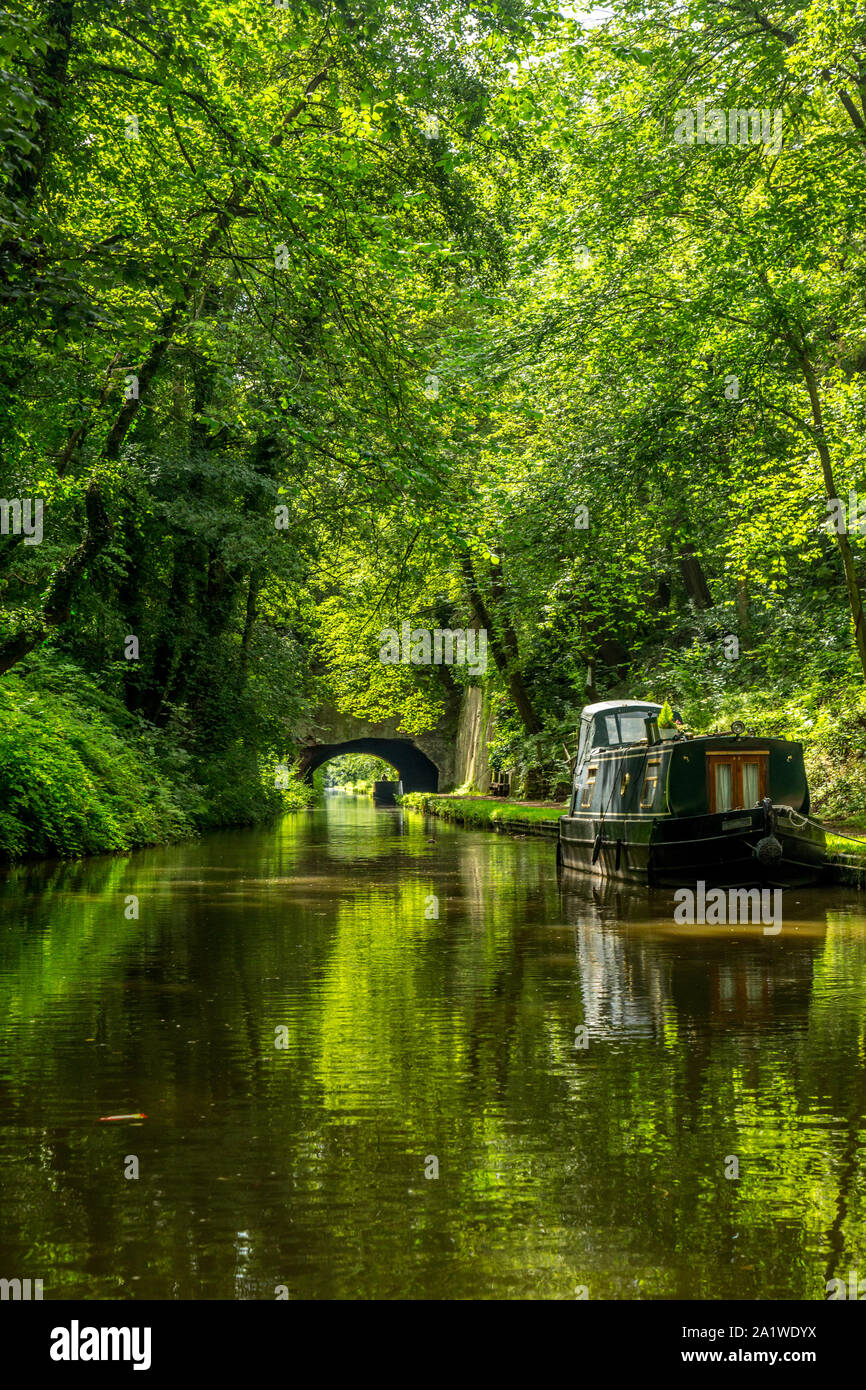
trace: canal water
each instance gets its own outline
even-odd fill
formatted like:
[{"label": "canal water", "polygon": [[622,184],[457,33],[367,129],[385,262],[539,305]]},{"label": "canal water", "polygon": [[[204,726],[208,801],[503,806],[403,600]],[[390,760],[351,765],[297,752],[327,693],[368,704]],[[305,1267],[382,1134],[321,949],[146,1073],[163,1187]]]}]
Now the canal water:
[{"label": "canal water", "polygon": [[0,883],[0,1277],[42,1278],[45,1298],[356,1298],[825,1299],[828,1278],[866,1277],[866,902],[849,890],[785,892],[783,928],[675,926],[672,895],[557,877],[553,843],[465,830],[343,795],[267,829],[239,831],[132,855],[14,868]]}]

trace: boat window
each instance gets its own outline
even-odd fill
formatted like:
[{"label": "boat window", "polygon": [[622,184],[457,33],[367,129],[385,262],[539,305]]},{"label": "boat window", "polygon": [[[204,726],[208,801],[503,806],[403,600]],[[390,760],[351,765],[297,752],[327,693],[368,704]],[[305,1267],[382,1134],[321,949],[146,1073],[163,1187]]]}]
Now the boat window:
[{"label": "boat window", "polygon": [[642,791],[640,804],[642,808],[647,808],[652,806],[655,800],[659,777],[660,759],[655,759],[648,762]]},{"label": "boat window", "polygon": [[715,811],[726,811],[732,808],[732,769],[730,764],[718,762],[715,767]]},{"label": "boat window", "polygon": [[618,745],[620,740],[618,723],[616,715],[612,714],[605,715],[605,721],[608,743],[610,745]]},{"label": "boat window", "polygon": [[753,807],[759,800],[759,764],[755,761],[744,761],[742,765],[743,795],[743,802],[745,808]]},{"label": "boat window", "polygon": [[751,809],[766,795],[768,780],[768,752],[762,751],[747,754],[727,753],[707,753],[707,788],[710,814],[735,809]]},{"label": "boat window", "polygon": [[627,743],[636,743],[646,739],[645,718],[649,717],[649,712],[638,714],[621,714],[620,719],[620,725],[622,733],[622,742]]},{"label": "boat window", "polygon": [[620,793],[621,797],[624,797],[627,791],[630,781],[630,773],[626,772],[622,776],[620,788]]},{"label": "boat window", "polygon": [[590,766],[587,772],[587,779],[583,791],[581,803],[581,807],[587,807],[591,804],[597,775],[597,766]]}]

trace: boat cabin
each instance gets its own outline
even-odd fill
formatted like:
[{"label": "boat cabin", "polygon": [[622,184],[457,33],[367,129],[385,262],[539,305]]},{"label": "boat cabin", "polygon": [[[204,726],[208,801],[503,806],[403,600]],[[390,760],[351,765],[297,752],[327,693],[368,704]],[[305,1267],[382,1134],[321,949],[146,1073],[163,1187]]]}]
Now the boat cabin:
[{"label": "boat cabin", "polygon": [[[579,766],[585,760],[588,750],[619,747],[647,741],[646,719],[656,720],[663,706],[651,703],[632,701],[607,701],[587,706],[582,710],[577,761]],[[681,717],[675,710],[674,717],[678,721]]]},{"label": "boat cabin", "polygon": [[657,722],[662,706],[647,701],[608,701],[587,706],[582,712],[570,810],[559,822],[558,860],[561,866],[662,885],[705,881],[735,885],[808,883],[820,876],[825,852],[824,830],[808,821],[810,806],[802,744],[784,739],[748,735],[739,721],[726,733],[690,737],[676,728],[660,733]]},{"label": "boat cabin", "polygon": [[588,705],[582,712],[570,814],[612,818],[651,815],[696,816],[754,807],[768,795],[774,803],[808,815],[809,798],[801,745],[784,739],[749,737],[739,725],[731,733],[690,737],[678,733],[673,739],[659,739],[656,722],[662,706],[648,702],[612,701]]}]

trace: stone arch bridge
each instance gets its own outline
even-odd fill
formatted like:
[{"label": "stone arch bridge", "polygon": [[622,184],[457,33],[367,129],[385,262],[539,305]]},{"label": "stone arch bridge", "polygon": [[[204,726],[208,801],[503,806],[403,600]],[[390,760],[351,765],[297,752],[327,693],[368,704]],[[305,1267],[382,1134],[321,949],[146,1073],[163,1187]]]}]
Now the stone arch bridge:
[{"label": "stone arch bridge", "polygon": [[316,712],[308,734],[301,744],[298,771],[305,780],[310,781],[316,769],[332,759],[354,751],[381,758],[392,766],[403,783],[404,791],[449,791],[465,779],[466,750],[475,730],[467,726],[465,712],[457,703],[446,715],[436,729],[416,735],[409,735],[400,730],[397,718],[374,724],[337,711],[333,706],[325,705]]}]

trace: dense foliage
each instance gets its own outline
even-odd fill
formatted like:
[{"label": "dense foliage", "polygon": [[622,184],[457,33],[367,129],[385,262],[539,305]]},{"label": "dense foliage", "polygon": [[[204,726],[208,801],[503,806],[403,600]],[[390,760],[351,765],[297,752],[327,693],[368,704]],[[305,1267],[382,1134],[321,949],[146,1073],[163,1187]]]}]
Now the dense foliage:
[{"label": "dense foliage", "polygon": [[322,789],[328,788],[372,792],[373,783],[378,780],[390,780],[394,778],[394,770],[381,759],[362,754],[350,753],[333,759],[320,769]]},{"label": "dense foliage", "polygon": [[[399,716],[407,734],[431,728],[467,682],[485,679],[496,716],[491,761],[557,784],[580,704],[613,693],[669,697],[700,728],[740,715],[806,738],[827,810],[866,811],[858,757],[866,742],[866,631],[857,491],[865,493],[866,38],[863,21],[844,0],[615,0],[605,23],[519,0],[464,5],[441,0],[194,0],[181,11],[169,0],[22,0],[5,13],[0,48],[4,148],[0,192],[0,497],[44,503],[40,543],[6,508],[0,540],[0,784],[6,793],[0,852],[111,848],[273,813],[286,793],[275,776],[325,700],[369,720]],[[427,628],[487,629],[489,672],[379,661],[379,631],[406,621]],[[710,121],[713,111],[746,113],[749,144],[682,142],[683,111]]]}]

